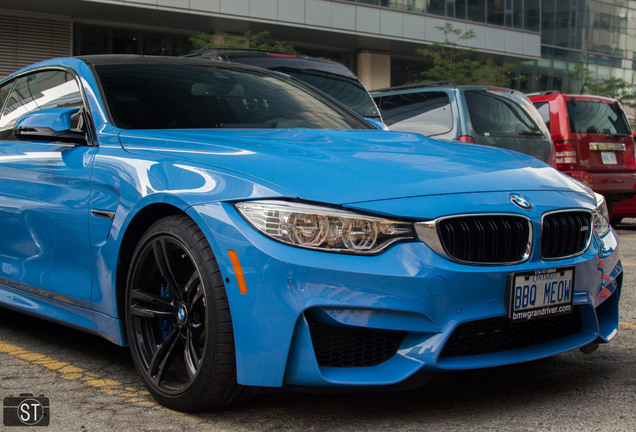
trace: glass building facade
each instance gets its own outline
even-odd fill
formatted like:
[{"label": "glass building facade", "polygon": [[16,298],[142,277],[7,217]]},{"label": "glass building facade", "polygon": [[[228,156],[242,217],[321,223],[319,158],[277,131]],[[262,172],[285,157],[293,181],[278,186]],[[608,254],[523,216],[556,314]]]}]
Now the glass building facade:
[{"label": "glass building facade", "polygon": [[530,90],[542,90],[554,88],[575,92],[582,84],[571,77],[575,64],[584,64],[591,72],[592,78],[599,80],[613,78],[620,78],[634,85],[636,37],[636,2],[632,1],[564,0],[541,0],[541,18],[542,59],[535,62],[527,62],[520,65],[522,73],[536,77],[536,83],[532,83]]},{"label": "glass building facade", "polygon": [[[612,0],[338,0],[333,3],[354,3],[440,18],[465,21],[470,29],[471,22],[484,26],[507,28],[541,37],[541,58],[522,61],[478,52],[481,59],[493,57],[496,62],[514,63],[511,87],[528,92],[557,89],[566,92],[577,93],[581,91],[582,81],[574,72],[577,65],[587,67],[593,81],[614,78],[621,79],[632,85],[636,84],[636,1]],[[73,29],[73,51],[75,55],[99,53],[130,53],[160,55],[181,55],[191,51],[187,33],[173,33],[113,27],[75,21]],[[422,71],[429,67],[426,59],[417,57],[414,49],[411,57],[391,55],[390,85],[399,85],[420,79]],[[331,50],[326,46],[300,50],[304,54],[328,57],[344,63],[355,70],[355,51]]]},{"label": "glass building facade", "polygon": [[[423,13],[495,26],[499,26],[540,33],[542,43],[541,60],[524,61],[516,65],[514,86],[523,91],[538,91],[554,89],[573,92],[580,90],[582,84],[573,74],[575,66],[581,64],[590,70],[592,79],[620,78],[634,85],[636,65],[636,1],[610,0],[348,0],[355,2],[419,13]],[[402,62],[394,65],[392,69],[396,79],[404,81],[417,75],[414,71],[419,66]]]}]

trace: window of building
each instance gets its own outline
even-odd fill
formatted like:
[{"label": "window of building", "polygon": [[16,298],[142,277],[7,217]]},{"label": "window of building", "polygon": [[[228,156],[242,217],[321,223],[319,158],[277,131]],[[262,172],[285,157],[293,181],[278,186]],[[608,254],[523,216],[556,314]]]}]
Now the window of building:
[{"label": "window of building", "polygon": [[487,20],[488,24],[502,26],[504,25],[504,0],[487,0]]},{"label": "window of building", "polygon": [[467,19],[473,21],[478,22],[482,22],[482,23],[486,21],[486,0],[476,0],[468,2],[467,15]]},{"label": "window of building", "polygon": [[459,19],[466,19],[467,8],[466,7],[466,0],[457,0],[455,6],[455,17]]},{"label": "window of building", "polygon": [[109,54],[126,54],[179,56],[190,53],[192,49],[188,35],[165,32],[148,31],[132,29],[97,26],[79,23],[74,25],[74,55]]},{"label": "window of building", "polygon": [[530,31],[538,32],[542,30],[541,27],[541,9],[539,0],[524,0],[523,9],[524,7],[524,29]]}]

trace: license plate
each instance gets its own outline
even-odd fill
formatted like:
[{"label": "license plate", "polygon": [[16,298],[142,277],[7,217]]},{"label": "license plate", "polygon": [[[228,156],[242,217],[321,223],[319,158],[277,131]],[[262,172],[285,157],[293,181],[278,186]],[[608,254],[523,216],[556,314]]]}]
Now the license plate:
[{"label": "license plate", "polygon": [[604,164],[608,164],[615,165],[617,164],[617,160],[616,155],[614,152],[601,152],[602,162]]},{"label": "license plate", "polygon": [[509,297],[508,318],[512,321],[517,321],[543,318],[556,315],[569,313],[573,312],[574,266],[564,268],[558,268],[538,270],[520,273],[514,273],[509,276]]}]

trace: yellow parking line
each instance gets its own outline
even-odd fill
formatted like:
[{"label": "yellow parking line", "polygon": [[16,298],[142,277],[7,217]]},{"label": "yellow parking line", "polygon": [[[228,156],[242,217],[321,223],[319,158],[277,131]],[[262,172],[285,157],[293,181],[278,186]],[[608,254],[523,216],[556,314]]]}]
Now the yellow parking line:
[{"label": "yellow parking line", "polygon": [[[45,355],[29,351],[16,345],[0,340],[0,353],[4,353],[16,359],[26,363],[43,369],[47,372],[68,380],[80,381],[98,391],[109,395],[124,398],[129,402],[146,408],[163,409],[167,409],[155,402],[147,391],[141,391],[125,386],[121,383],[115,380],[102,378],[97,375],[67,363]],[[619,327],[623,329],[627,329],[636,330],[636,324],[620,322]],[[170,410],[170,412],[187,417],[191,420],[201,424],[201,420],[193,416]]]},{"label": "yellow parking line", "polygon": [[64,379],[82,381],[87,385],[109,395],[125,397],[131,401],[135,400],[140,405],[146,407],[152,407],[159,406],[151,398],[148,392],[126,387],[121,383],[117,381],[109,379],[103,379],[96,375],[74,366],[68,363],[59,361],[45,355],[29,351],[18,346],[0,340],[0,352],[32,365],[35,365]]},{"label": "yellow parking line", "polygon": [[628,263],[622,262],[622,265],[625,266],[636,266],[636,263]]},{"label": "yellow parking line", "polygon": [[166,410],[170,412],[187,418],[197,423],[203,423],[200,419],[183,413],[171,410],[162,406],[155,402],[147,391],[142,391],[129,387],[117,381],[110,379],[106,379],[65,362],[59,361],[54,358],[41,354],[29,351],[16,345],[0,340],[0,353],[4,353],[18,360],[41,369],[47,372],[68,380],[80,381],[98,391],[105,394],[122,398],[133,404],[147,408]]}]

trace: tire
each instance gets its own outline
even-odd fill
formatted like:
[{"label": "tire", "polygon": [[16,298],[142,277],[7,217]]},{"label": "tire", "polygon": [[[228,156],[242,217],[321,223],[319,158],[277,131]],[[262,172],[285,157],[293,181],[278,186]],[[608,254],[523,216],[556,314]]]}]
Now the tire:
[{"label": "tire", "polygon": [[169,408],[181,411],[195,411],[228,405],[245,394],[245,388],[237,384],[234,339],[228,300],[218,266],[209,244],[198,226],[186,216],[170,216],[156,222],[142,236],[133,254],[128,274],[125,301],[125,326],[133,361],[146,387],[156,400]]},{"label": "tire", "polygon": [[616,226],[621,223],[622,219],[623,218],[612,218],[610,221],[611,226],[615,227]]}]

